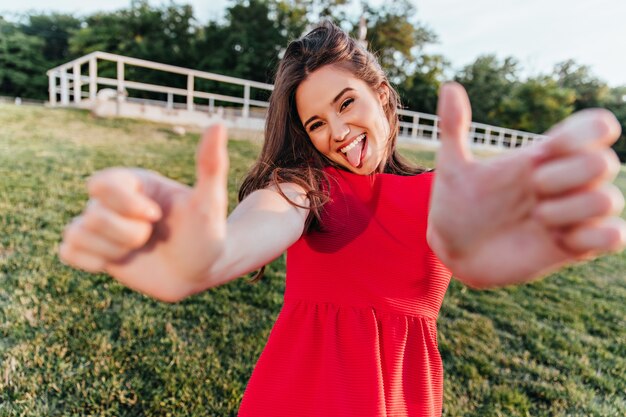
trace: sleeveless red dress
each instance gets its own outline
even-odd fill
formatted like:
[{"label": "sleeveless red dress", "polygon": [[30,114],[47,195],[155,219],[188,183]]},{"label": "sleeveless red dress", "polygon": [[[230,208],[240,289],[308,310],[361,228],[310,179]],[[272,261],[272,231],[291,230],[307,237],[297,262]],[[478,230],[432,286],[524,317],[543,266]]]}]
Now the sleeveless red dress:
[{"label": "sleeveless red dress", "polygon": [[427,217],[433,172],[408,177],[385,174],[363,176],[327,167],[332,201],[324,206],[322,230],[305,234],[287,251],[287,276],[283,307],[247,386],[239,411],[239,417],[309,417],[440,416],[442,412],[443,371],[437,344],[436,320],[451,274],[439,261],[428,246],[426,240]]}]

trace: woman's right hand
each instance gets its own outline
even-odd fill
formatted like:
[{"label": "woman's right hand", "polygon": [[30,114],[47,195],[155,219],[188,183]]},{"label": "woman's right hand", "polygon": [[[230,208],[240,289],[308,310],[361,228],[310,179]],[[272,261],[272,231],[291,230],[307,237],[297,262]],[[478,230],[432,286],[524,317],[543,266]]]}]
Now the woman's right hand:
[{"label": "woman's right hand", "polygon": [[191,293],[207,279],[208,270],[224,249],[226,230],[228,157],[226,148],[227,136],[225,127],[217,125],[205,130],[197,155],[197,183],[191,188],[147,170],[120,168],[110,168],[97,173],[88,181],[89,202],[83,213],[72,221],[65,229],[59,251],[60,259],[71,266],[91,272],[106,272],[128,287],[165,301],[176,301]]}]

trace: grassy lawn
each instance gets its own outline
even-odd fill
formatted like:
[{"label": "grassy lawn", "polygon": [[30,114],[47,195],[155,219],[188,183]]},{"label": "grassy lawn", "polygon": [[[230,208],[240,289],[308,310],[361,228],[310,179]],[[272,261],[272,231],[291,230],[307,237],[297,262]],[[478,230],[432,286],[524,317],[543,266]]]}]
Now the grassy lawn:
[{"label": "grassy lawn", "polygon": [[[126,289],[106,276],[83,273],[62,265],[55,255],[64,225],[82,210],[86,197],[84,181],[95,170],[114,165],[143,166],[189,184],[194,181],[194,153],[198,135],[175,136],[164,126],[126,120],[95,120],[86,112],[0,105],[0,416],[235,416],[247,381],[281,306],[284,283],[284,258],[273,262],[260,284],[251,285],[243,278],[173,305],[163,304]],[[563,270],[540,283],[492,291],[473,291],[453,281],[444,302],[439,321],[439,342],[446,372],[444,410],[445,416],[620,416],[626,414],[626,252]],[[259,144],[243,141],[230,141],[231,172],[229,186],[232,209],[240,181],[259,150]],[[434,154],[412,149],[404,151],[412,159],[431,166]],[[626,193],[626,169],[622,169],[617,183]]]}]

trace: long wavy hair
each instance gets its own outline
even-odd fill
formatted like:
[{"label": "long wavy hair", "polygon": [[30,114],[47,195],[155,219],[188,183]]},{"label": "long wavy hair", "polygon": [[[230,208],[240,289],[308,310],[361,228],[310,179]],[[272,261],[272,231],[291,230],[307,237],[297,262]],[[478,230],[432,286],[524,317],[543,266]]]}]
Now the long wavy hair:
[{"label": "long wavy hair", "polygon": [[[392,88],[387,77],[374,55],[352,38],[339,27],[328,21],[324,21],[303,37],[291,42],[288,46],[276,72],[274,88],[270,98],[265,127],[265,139],[260,155],[243,182],[239,192],[240,201],[255,190],[275,184],[280,193],[279,183],[295,183],[304,188],[308,199],[310,212],[305,225],[305,233],[321,226],[321,212],[323,205],[329,201],[328,188],[328,179],[323,171],[324,167],[337,165],[315,149],[305,130],[298,114],[295,99],[296,89],[311,73],[324,66],[332,65],[347,71],[366,83],[375,91],[385,84],[389,89],[388,100],[384,105],[384,112],[390,125],[390,136],[387,143],[387,156],[382,172],[407,176],[422,173],[427,169],[410,165],[396,152],[396,141],[399,125],[397,110],[400,106],[399,94]],[[262,268],[254,279],[259,279],[263,272]],[[292,205],[298,205],[282,194]]]}]

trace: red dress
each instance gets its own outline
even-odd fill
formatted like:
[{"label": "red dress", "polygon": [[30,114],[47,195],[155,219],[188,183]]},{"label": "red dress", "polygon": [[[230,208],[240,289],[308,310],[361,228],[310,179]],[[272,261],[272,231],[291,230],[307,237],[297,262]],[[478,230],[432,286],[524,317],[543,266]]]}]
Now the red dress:
[{"label": "red dress", "polygon": [[287,252],[287,278],[283,307],[247,386],[239,411],[239,417],[300,417],[441,416],[443,371],[437,344],[436,320],[451,274],[433,254],[426,241],[427,214],[433,174],[427,173],[411,177],[382,174],[363,176],[328,167],[332,202],[324,206],[323,229],[303,235]]}]

